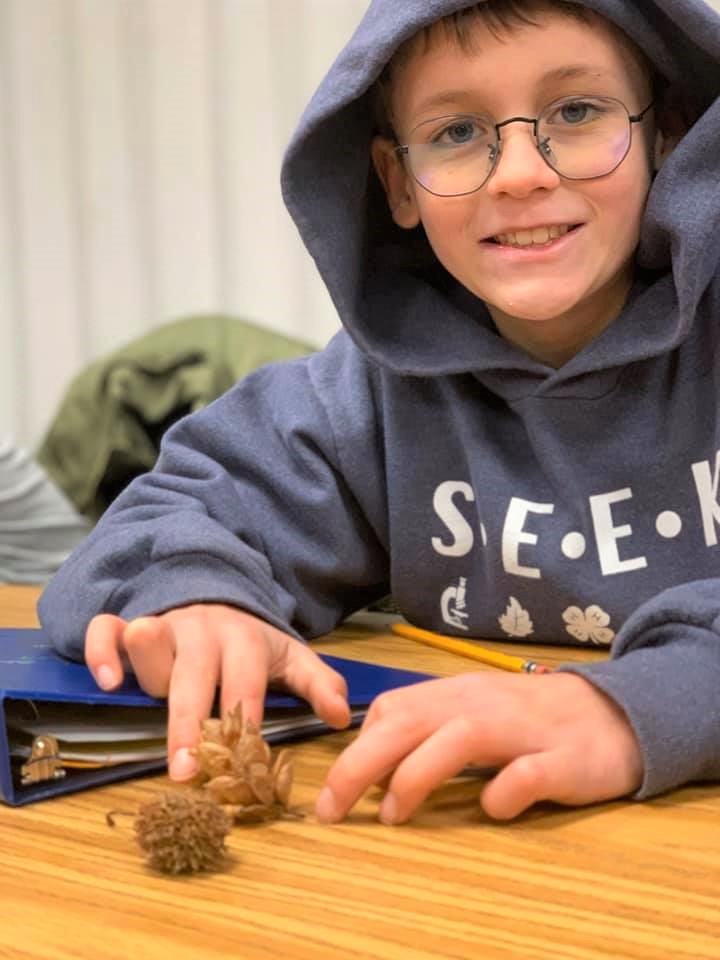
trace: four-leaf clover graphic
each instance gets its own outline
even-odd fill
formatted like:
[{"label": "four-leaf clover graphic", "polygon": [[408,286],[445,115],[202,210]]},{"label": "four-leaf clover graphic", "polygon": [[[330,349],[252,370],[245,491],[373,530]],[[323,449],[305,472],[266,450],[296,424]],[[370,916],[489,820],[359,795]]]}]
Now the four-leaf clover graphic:
[{"label": "four-leaf clover graphic", "polygon": [[563,612],[562,616],[567,625],[565,630],[580,642],[600,645],[609,645],[614,637],[614,631],[608,627],[610,620],[609,615],[597,605],[590,605],[583,611],[578,606],[570,606]]}]

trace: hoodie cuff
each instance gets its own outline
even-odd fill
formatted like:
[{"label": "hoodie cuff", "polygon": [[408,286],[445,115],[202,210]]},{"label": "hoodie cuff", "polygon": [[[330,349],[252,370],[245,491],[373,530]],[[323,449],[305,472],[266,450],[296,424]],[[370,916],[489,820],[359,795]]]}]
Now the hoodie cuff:
[{"label": "hoodie cuff", "polygon": [[691,781],[720,779],[720,637],[713,631],[700,627],[674,623],[651,629],[642,639],[643,646],[621,654],[616,659],[590,664],[565,664],[559,670],[580,675],[613,699],[625,713],[638,739],[644,762],[644,779],[634,798],[644,799]]},{"label": "hoodie cuff", "polygon": [[[304,638],[289,624],[290,610],[283,610],[278,602],[249,577],[220,559],[204,554],[176,554],[154,564],[148,570],[118,585],[102,605],[102,612],[112,613],[129,620],[142,616],[151,616],[175,608],[192,604],[214,603],[237,607],[252,614],[304,642]],[[43,629],[48,633],[54,646],[64,655],[77,660],[83,660],[84,636],[66,628],[65,618],[56,614],[62,605],[55,593],[60,587],[52,580],[39,600],[38,611]],[[97,612],[97,582],[77,585],[74,603],[75,609],[90,611],[80,618],[84,624]]]}]

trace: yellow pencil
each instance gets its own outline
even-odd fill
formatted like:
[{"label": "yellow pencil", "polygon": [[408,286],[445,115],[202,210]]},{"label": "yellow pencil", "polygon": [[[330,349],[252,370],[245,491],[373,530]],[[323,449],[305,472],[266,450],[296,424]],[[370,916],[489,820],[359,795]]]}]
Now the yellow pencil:
[{"label": "yellow pencil", "polygon": [[392,623],[392,631],[404,637],[491,665],[504,670],[515,672],[538,673],[546,673],[551,672],[551,668],[531,660],[527,660],[521,657],[494,651],[471,642],[432,632],[403,623]]}]

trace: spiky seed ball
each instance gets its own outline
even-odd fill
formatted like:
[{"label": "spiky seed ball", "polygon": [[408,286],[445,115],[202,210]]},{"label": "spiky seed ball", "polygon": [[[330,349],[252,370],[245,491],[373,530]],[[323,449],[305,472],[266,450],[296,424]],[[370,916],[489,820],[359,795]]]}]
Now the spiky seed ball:
[{"label": "spiky seed ball", "polygon": [[226,854],[225,839],[232,826],[232,820],[215,802],[207,797],[178,792],[164,794],[158,799],[146,803],[139,808],[134,825],[138,844],[148,855],[149,865],[163,872],[174,874],[213,870],[219,867]]}]

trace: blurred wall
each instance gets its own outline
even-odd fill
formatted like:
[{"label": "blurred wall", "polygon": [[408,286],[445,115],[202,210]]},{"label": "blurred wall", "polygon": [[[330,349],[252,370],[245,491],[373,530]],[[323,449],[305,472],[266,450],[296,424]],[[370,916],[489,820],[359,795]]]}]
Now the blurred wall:
[{"label": "blurred wall", "polygon": [[168,319],[196,311],[228,310],[321,346],[339,326],[334,311],[281,201],[278,172],[284,147],[309,96],[362,15],[367,0],[0,0],[0,433],[33,447],[40,439],[70,378],[92,359]]}]

